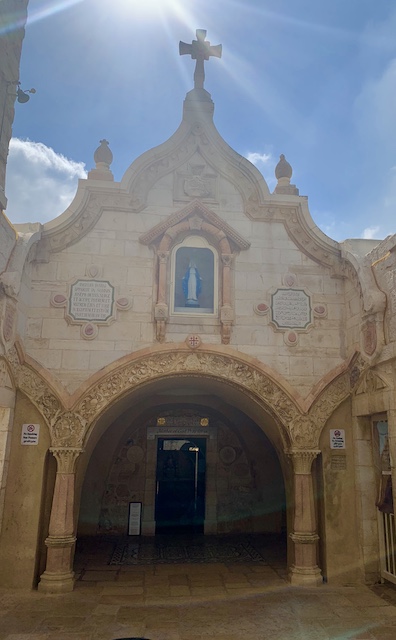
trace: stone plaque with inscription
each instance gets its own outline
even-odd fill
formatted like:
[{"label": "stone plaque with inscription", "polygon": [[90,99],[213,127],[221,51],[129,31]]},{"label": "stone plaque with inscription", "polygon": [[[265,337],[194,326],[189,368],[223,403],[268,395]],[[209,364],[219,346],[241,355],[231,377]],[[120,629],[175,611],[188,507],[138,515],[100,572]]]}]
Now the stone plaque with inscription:
[{"label": "stone plaque with inscription", "polygon": [[312,316],[310,296],[303,289],[278,289],[271,297],[271,319],[277,328],[282,329],[287,329],[291,328],[305,330],[312,322]]},{"label": "stone plaque with inscription", "polygon": [[333,454],[331,457],[331,470],[334,471],[346,471],[347,469],[347,462],[346,455],[338,454]]},{"label": "stone plaque with inscription", "polygon": [[79,280],[71,286],[68,314],[73,321],[80,322],[90,322],[105,323],[113,316],[114,298],[114,288],[108,281],[90,280]]}]

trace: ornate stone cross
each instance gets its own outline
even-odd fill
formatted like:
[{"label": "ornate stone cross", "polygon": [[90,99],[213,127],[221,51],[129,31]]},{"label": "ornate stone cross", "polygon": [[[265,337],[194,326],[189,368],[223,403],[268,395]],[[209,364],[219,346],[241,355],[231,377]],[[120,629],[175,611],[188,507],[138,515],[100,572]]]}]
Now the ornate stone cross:
[{"label": "ornate stone cross", "polygon": [[205,40],[207,31],[202,29],[197,29],[196,34],[197,40],[193,40],[191,45],[180,41],[179,44],[179,55],[190,54],[193,60],[196,59],[196,65],[194,75],[194,89],[202,89],[204,84],[205,75],[204,70],[204,61],[209,59],[210,56],[221,58],[222,54],[222,45],[212,46],[209,41]]}]

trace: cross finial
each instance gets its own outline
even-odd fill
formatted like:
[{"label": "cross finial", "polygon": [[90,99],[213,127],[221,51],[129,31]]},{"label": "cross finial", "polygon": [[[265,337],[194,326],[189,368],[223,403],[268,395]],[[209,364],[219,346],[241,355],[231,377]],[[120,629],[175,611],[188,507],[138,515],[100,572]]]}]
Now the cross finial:
[{"label": "cross finial", "polygon": [[179,55],[190,54],[192,58],[196,60],[196,65],[194,75],[194,89],[203,89],[205,76],[204,69],[204,61],[209,59],[210,56],[221,58],[222,52],[222,45],[218,45],[212,46],[209,41],[205,40],[207,31],[202,29],[197,29],[196,34],[197,40],[193,40],[191,45],[180,41],[179,44]]}]

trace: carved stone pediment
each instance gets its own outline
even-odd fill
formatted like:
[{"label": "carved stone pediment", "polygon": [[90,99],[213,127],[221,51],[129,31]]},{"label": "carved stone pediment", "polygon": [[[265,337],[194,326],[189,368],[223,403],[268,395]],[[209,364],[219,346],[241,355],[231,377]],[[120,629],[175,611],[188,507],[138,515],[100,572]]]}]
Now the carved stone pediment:
[{"label": "carved stone pediment", "polygon": [[[181,210],[171,215],[165,220],[161,222],[140,237],[141,244],[159,246],[165,235],[168,234],[174,239],[178,232],[206,232],[205,235],[216,236],[219,241],[225,237],[228,241],[231,247],[238,251],[250,248],[250,243],[222,219],[198,200],[195,200]],[[204,222],[212,228],[205,228]],[[188,224],[183,224],[183,229],[179,226],[183,222]]]},{"label": "carved stone pediment", "polygon": [[390,388],[387,382],[382,375],[379,374],[370,369],[371,370],[366,371],[356,391],[356,395],[359,395],[367,393],[373,393],[384,390]]}]

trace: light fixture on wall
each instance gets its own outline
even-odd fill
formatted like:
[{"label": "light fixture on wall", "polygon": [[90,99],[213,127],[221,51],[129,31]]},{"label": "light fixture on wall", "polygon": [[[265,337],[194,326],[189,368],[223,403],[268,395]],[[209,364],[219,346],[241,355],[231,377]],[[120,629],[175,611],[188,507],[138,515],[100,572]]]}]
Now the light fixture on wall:
[{"label": "light fixture on wall", "polygon": [[18,83],[18,87],[16,97],[17,95],[17,101],[20,103],[25,103],[29,101],[31,97],[27,94],[35,94],[36,90],[33,88],[27,90],[23,90],[19,87],[20,83]]},{"label": "light fixture on wall", "polygon": [[[1,143],[5,116],[7,103],[7,99],[10,97],[16,98],[18,103],[24,104],[29,101],[30,97],[31,96],[27,94],[33,94],[37,91],[33,88],[26,90],[22,90],[20,87],[20,82],[16,81],[8,81],[6,83],[7,87],[4,96],[4,100],[2,106],[2,116],[0,128],[0,141]],[[16,93],[9,93],[9,86],[17,86]]]}]

